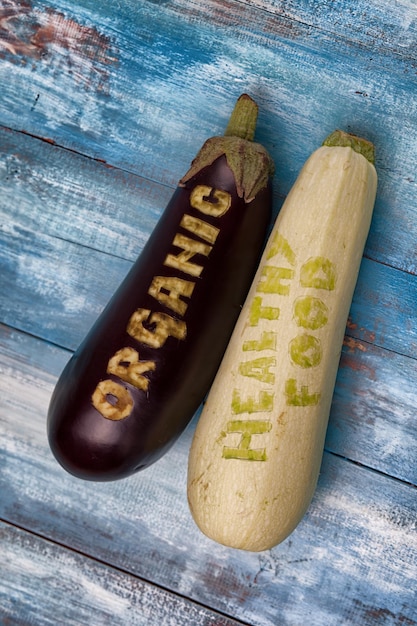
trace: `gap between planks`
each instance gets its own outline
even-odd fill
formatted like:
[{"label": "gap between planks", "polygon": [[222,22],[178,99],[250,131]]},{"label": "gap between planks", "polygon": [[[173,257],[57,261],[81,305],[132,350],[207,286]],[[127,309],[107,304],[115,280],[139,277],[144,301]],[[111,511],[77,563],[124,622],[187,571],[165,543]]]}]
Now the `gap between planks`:
[{"label": "gap between planks", "polygon": [[105,561],[86,552],[74,548],[67,544],[54,540],[47,536],[15,523],[0,517],[0,521],[9,527],[33,537],[50,545],[61,549],[67,552],[81,557],[89,562],[97,564],[125,576],[139,581],[148,586],[161,591],[169,596],[178,598],[188,604],[207,610],[211,613],[225,619],[230,620],[230,626],[236,624],[236,626],[252,626],[249,622],[242,621],[238,618],[234,617],[205,604],[192,599],[173,590],[139,576],[128,570],[114,564]]}]

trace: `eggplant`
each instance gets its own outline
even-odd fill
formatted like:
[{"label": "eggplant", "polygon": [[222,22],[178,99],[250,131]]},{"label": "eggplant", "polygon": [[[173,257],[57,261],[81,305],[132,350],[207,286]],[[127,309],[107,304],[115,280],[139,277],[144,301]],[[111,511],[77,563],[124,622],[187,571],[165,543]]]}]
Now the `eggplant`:
[{"label": "eggplant", "polygon": [[265,148],[253,141],[258,112],[257,104],[244,93],[236,102],[224,135],[207,140],[182,179],[140,255],[122,283],[62,372],[51,397],[47,420],[47,431],[50,448],[59,464],[71,474],[84,480],[109,481],[124,478],[155,463],[175,442],[192,418],[210,388],[253,278],[265,241],[271,217],[273,163]]}]

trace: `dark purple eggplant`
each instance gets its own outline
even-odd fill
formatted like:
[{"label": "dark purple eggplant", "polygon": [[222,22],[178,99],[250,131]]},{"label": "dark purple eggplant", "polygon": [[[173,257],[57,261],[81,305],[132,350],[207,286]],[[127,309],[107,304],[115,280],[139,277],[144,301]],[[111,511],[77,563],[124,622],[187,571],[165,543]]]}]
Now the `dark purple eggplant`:
[{"label": "dark purple eggplant", "polygon": [[70,473],[83,479],[101,481],[120,479],[148,466],[160,458],[173,444],[185,428],[202,402],[214,378],[259,261],[271,215],[271,183],[273,164],[265,149],[253,141],[257,117],[257,104],[245,93],[237,101],[224,136],[211,138],[204,145],[179,185],[138,259],[119,288],[61,374],[51,398],[47,425],[50,447],[59,463]]}]

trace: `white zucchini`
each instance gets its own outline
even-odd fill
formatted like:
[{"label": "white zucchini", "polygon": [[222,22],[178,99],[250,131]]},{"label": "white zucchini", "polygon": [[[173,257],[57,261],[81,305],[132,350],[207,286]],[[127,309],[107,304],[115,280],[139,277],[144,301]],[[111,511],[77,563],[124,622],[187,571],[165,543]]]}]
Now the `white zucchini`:
[{"label": "white zucchini", "polygon": [[201,531],[214,540],[227,546],[252,551],[266,550],[281,542],[293,531],[308,509],[316,487],[322,458],[325,436],[347,319],[371,220],[376,195],[377,177],[373,162],[373,144],[336,130],[305,163],[279,214],[268,241],[251,288],[198,423],[190,451],[188,473],[188,498],[191,512]]}]

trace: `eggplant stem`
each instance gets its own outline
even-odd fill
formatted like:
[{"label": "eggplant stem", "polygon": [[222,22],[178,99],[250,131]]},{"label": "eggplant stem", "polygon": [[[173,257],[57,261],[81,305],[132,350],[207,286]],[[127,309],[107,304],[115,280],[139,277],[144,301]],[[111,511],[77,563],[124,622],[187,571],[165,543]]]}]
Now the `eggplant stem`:
[{"label": "eggplant stem", "polygon": [[253,141],[255,133],[258,114],[258,107],[255,101],[247,94],[242,94],[238,99],[232,112],[226,129],[223,136],[228,136],[237,137],[249,141]]},{"label": "eggplant stem", "polygon": [[227,165],[233,173],[235,179],[237,195],[247,203],[252,201],[256,197],[257,193],[266,187],[274,171],[274,164],[266,149],[260,144],[253,141],[256,127],[258,112],[258,107],[254,100],[246,94],[242,94],[237,101],[231,115],[225,132],[223,136],[212,137],[206,141],[192,162],[188,171],[179,182],[179,186],[183,186],[205,168],[213,164],[215,160],[224,155],[226,157]]}]

